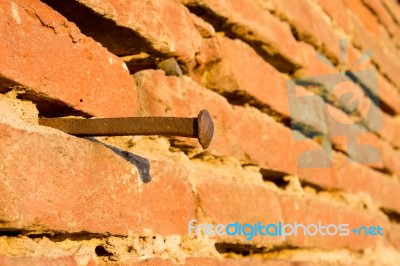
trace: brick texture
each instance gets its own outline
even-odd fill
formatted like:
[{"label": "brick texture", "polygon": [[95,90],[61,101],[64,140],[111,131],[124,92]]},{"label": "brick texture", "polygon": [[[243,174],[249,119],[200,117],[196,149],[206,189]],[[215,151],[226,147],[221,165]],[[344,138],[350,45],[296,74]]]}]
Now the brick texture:
[{"label": "brick texture", "polygon": [[[232,0],[223,1],[211,0],[182,0],[189,9],[196,13],[201,14],[207,13],[211,14],[207,18],[210,22],[217,20],[217,30],[223,30],[227,32],[230,37],[242,39],[252,44],[259,53],[276,67],[284,71],[289,71],[298,67],[299,63],[299,58],[294,38],[291,33],[289,26],[283,23],[269,13],[258,6],[254,1]],[[268,25],[268,31],[265,30],[265,25]]]},{"label": "brick texture", "polygon": [[[80,265],[78,261],[80,261],[77,259],[76,261],[74,257],[61,257],[57,258],[35,257],[9,257],[1,256],[0,259],[1,264],[5,266],[11,266],[28,265],[39,266],[44,265],[55,266],[59,265],[72,266],[76,266]],[[92,263],[88,264],[85,265],[96,265]]]},{"label": "brick texture", "polygon": [[[180,171],[164,161],[151,161],[153,180],[148,187],[139,179],[137,167],[143,168],[143,165],[135,166],[134,161],[130,162],[101,144],[63,135],[47,135],[16,129],[6,124],[1,124],[1,155],[3,159],[1,165],[1,202],[2,210],[1,217],[3,229],[77,232],[84,231],[96,233],[126,234],[130,231],[137,232],[149,228],[160,234],[184,234],[187,222],[194,216],[195,205],[191,188],[187,180],[187,173],[184,169]],[[170,224],[157,219],[160,215],[165,216],[169,213],[171,217],[176,215],[180,216],[180,222],[176,219],[170,219]],[[161,186],[165,192],[165,199],[156,197]],[[169,198],[175,198],[173,205]],[[32,165],[38,166],[31,170]],[[155,211],[148,212],[151,208]]]},{"label": "brick texture", "polygon": [[285,18],[293,28],[295,28],[299,39],[301,39],[311,43],[316,46],[324,50],[328,56],[329,56],[334,60],[338,60],[339,56],[337,47],[338,37],[326,19],[320,15],[319,11],[313,3],[314,2],[306,0],[301,2],[297,1],[293,2],[289,1],[269,1],[257,0],[262,5],[266,4],[272,11],[278,13],[278,15]]},{"label": "brick texture", "polygon": [[[62,101],[66,105],[88,114],[105,117],[126,116],[135,115],[137,110],[136,89],[123,62],[91,39],[81,34],[79,29],[59,14],[47,6],[39,2],[29,1],[1,1],[2,12],[0,48],[2,52],[0,59],[0,85],[2,89],[6,88],[1,80],[5,79],[13,81],[15,85],[21,86],[28,92],[26,97],[36,101],[55,100]],[[59,113],[56,107],[52,110],[53,105],[45,106],[43,112],[57,115]]]},{"label": "brick texture", "polygon": [[[400,33],[399,0],[305,0],[301,1],[277,0],[107,0],[103,1],[87,0],[0,0],[0,265],[268,265],[272,266],[327,265],[375,265],[396,266],[400,260],[400,75]],[[209,148],[203,150],[196,139],[171,136],[132,136],[76,137],[38,124],[39,118],[69,116],[77,118],[148,116],[175,117],[195,117],[204,109],[208,110],[214,122],[214,136]],[[217,235],[198,234],[188,223],[195,220],[193,226],[209,224],[296,224],[347,225],[349,235],[305,235],[301,227],[297,235],[275,236]],[[372,236],[354,231],[362,227],[382,227],[383,235]],[[366,149],[367,145],[376,149],[376,153]],[[355,152],[354,143],[363,147]]]},{"label": "brick texture", "polygon": [[[223,98],[214,93],[210,93],[188,80],[183,80],[173,77],[165,77],[161,71],[144,71],[136,74],[135,78],[138,83],[139,95],[141,95],[141,102],[145,102],[142,111],[144,115],[180,115],[184,112],[195,115],[202,106],[207,108],[213,115],[216,125],[216,135],[210,148],[216,155],[234,156],[247,163],[255,163],[266,169],[291,174],[298,174],[300,178],[330,189],[337,188],[353,192],[365,191],[383,204],[388,204],[393,208],[399,209],[396,204],[386,197],[396,196],[384,190],[400,186],[398,181],[390,179],[379,173],[368,168],[349,163],[345,157],[338,153],[333,153],[333,163],[332,168],[297,168],[297,161],[301,153],[308,150],[319,150],[323,149],[317,143],[309,140],[297,141],[293,139],[291,131],[276,122],[270,117],[254,110],[238,107],[232,110]],[[186,105],[181,95],[181,93],[197,99],[198,104]],[[249,136],[248,127],[257,127],[259,132],[253,130]],[[366,183],[366,180],[376,180],[380,185]],[[287,153],[279,153],[282,146],[287,147]],[[248,137],[260,140],[256,142],[249,142]],[[346,181],[350,178],[359,180],[355,183]],[[158,90],[154,90],[156,82]],[[234,135],[238,138],[228,138]],[[357,174],[350,175],[349,172],[353,172]],[[231,131],[236,132],[230,136]],[[246,120],[241,118],[245,116]],[[238,136],[247,136],[242,138]]]},{"label": "brick texture", "polygon": [[[201,36],[197,31],[193,23],[189,13],[186,9],[172,0],[162,1],[155,0],[149,1],[136,1],[126,2],[115,0],[108,0],[99,5],[97,1],[88,0],[76,1],[60,1],[45,0],[49,5],[53,6],[70,20],[78,24],[84,33],[101,43],[112,52],[118,55],[130,55],[142,52],[157,52],[161,54],[172,55],[179,57],[185,60],[189,60],[193,59],[201,44]],[[87,21],[87,10],[93,10],[90,14],[92,21]],[[143,16],[144,12],[154,14],[151,16]],[[93,24],[93,19],[100,24]]]}]

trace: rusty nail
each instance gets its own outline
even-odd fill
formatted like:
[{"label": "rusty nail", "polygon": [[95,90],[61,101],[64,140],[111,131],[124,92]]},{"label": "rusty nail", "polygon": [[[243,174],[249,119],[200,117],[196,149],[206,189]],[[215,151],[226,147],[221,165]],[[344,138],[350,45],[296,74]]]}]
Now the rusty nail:
[{"label": "rusty nail", "polygon": [[208,148],[212,139],[214,131],[214,125],[211,116],[207,110],[201,110],[197,118],[167,117],[137,117],[115,118],[69,119],[71,118],[40,118],[38,124],[58,129],[72,135],[81,136],[115,136],[138,135],[154,135],[175,136],[197,138],[199,142],[204,149]]}]

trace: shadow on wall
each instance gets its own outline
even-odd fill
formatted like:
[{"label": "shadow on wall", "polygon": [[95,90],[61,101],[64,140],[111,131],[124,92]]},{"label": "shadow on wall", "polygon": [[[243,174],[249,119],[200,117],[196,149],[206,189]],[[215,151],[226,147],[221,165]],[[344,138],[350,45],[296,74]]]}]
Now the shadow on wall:
[{"label": "shadow on wall", "polygon": [[117,147],[98,141],[96,138],[92,137],[85,137],[85,139],[95,142],[96,142],[108,148],[116,154],[135,166],[138,170],[140,178],[142,182],[147,183],[151,181],[150,170],[150,165],[149,160],[138,155],[122,150]]}]

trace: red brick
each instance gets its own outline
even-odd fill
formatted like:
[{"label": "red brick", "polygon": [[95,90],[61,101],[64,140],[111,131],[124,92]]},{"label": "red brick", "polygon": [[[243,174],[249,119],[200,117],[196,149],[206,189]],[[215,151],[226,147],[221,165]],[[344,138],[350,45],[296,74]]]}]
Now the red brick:
[{"label": "red brick", "polygon": [[[295,173],[297,165],[296,147],[292,144],[296,142],[293,138],[293,133],[290,129],[275,121],[271,118],[256,111],[248,110],[244,108],[237,108],[237,112],[235,116],[236,120],[236,127],[233,132],[237,137],[238,142],[246,157],[255,162],[264,168],[278,171],[286,173]],[[308,140],[303,142],[302,151],[314,148],[319,148],[318,144],[310,140]],[[249,131],[249,128],[257,128],[258,130]],[[250,140],[257,140],[255,141],[248,141]]]},{"label": "red brick", "polygon": [[[23,265],[40,266],[44,265],[49,266],[57,266],[61,265],[66,266],[78,266],[80,265],[78,257],[59,257],[55,258],[41,257],[9,257],[1,255],[0,256],[0,264],[3,266],[21,266]],[[91,262],[87,265],[95,265],[93,264],[95,263]]]},{"label": "red brick", "polygon": [[[226,155],[235,157],[244,162],[252,161],[256,161],[263,165],[264,167],[284,172],[294,172],[296,162],[281,152],[282,147],[291,147],[291,131],[268,116],[254,110],[240,107],[232,107],[223,97],[209,90],[205,89],[187,78],[167,77],[160,71],[154,71],[150,70],[136,73],[134,76],[138,83],[141,106],[141,113],[144,115],[159,115],[196,116],[201,109],[208,109],[214,119],[215,127],[215,134],[209,150],[220,155]],[[191,105],[187,104],[187,98],[196,99]],[[249,127],[258,128],[259,130],[248,131]],[[248,141],[248,139],[257,139],[258,141]],[[259,147],[268,147],[268,149],[262,149]]]},{"label": "red brick", "polygon": [[[324,106],[309,112],[314,113],[328,113],[320,119],[311,119],[310,115],[307,113],[304,120],[296,120],[298,112],[301,114],[307,111],[311,104],[318,105],[314,102],[310,102],[307,106],[297,111],[292,110],[291,120],[304,122],[315,129],[326,129],[318,131],[324,133],[326,137],[329,137],[335,147],[347,153],[351,153],[348,148],[349,141],[353,141],[353,144],[368,145],[372,146],[385,155],[377,159],[378,155],[370,152],[370,150],[357,150],[355,154],[348,154],[353,158],[362,163],[369,166],[383,169],[386,162],[388,167],[391,169],[397,169],[397,168],[391,159],[390,161],[391,156],[395,155],[395,151],[371,132],[365,132],[366,130],[359,126],[354,125],[356,118],[351,118],[341,110],[329,104],[322,103]],[[351,91],[358,95],[357,99],[362,99],[360,102],[361,117],[365,116],[369,110],[367,98],[361,88],[357,86],[350,86],[347,84],[343,83],[343,90],[339,93],[338,89],[330,94],[339,97],[343,92]],[[352,134],[357,139],[349,140],[349,135]],[[315,95],[311,92],[307,92],[310,96]],[[322,127],[321,123],[327,124]],[[301,97],[301,95],[297,95],[296,96]]]},{"label": "red brick", "polygon": [[331,18],[331,19],[347,32],[351,32],[351,22],[348,15],[348,10],[346,6],[342,0],[333,1],[329,0],[317,0],[317,1],[325,11]]},{"label": "red brick", "polygon": [[400,69],[400,64],[396,61],[391,59],[393,56],[381,47],[375,37],[367,31],[364,30],[364,27],[360,21],[357,17],[352,17],[352,24],[354,28],[354,35],[353,42],[364,50],[370,49],[372,52],[372,59],[379,67],[380,72],[384,74],[391,81],[398,87],[400,87],[400,77],[398,73]]},{"label": "red brick", "polygon": [[108,265],[119,266],[166,266],[183,265],[181,264],[177,264],[170,260],[155,258],[151,259],[141,260],[133,259],[135,260],[127,260],[120,262],[115,262]]},{"label": "red brick", "polygon": [[336,182],[336,188],[339,188],[348,193],[366,193],[379,205],[383,206],[396,211],[400,211],[400,207],[397,203],[399,200],[399,196],[400,182],[397,180],[370,168],[361,166],[361,165],[353,163],[349,163],[347,158],[343,155],[335,152],[333,159],[334,164],[332,169]]},{"label": "red brick", "polygon": [[[384,50],[390,58],[396,57],[400,55],[400,51],[399,51],[397,46],[396,45],[396,37],[394,38],[392,38],[385,28],[381,25],[379,25],[379,30],[380,36],[379,43]],[[394,63],[399,63],[396,61],[394,61]]]},{"label": "red brick", "polygon": [[336,68],[329,65],[323,62],[317,58],[317,51],[310,45],[304,42],[298,42],[299,47],[302,57],[302,65],[303,67],[296,72],[296,77],[302,78],[304,77],[308,77],[325,75],[339,72]]},{"label": "red brick", "polygon": [[[78,28],[47,6],[39,1],[28,1],[22,0],[10,1],[1,1],[0,8],[3,14],[0,23],[0,33],[1,37],[0,46],[2,53],[0,60],[0,77],[8,79],[24,87],[33,94],[35,99],[47,98],[59,100],[74,108],[93,115],[106,117],[135,115],[137,111],[136,88],[123,62],[115,56],[109,53],[97,43],[81,34]],[[4,84],[0,82],[0,86],[4,88]]]},{"label": "red brick", "polygon": [[[120,266],[171,266],[175,265],[198,266],[244,266],[248,265],[257,266],[316,266],[318,265],[325,266],[324,263],[318,263],[297,261],[283,260],[271,260],[267,259],[267,260],[247,258],[239,258],[235,259],[229,258],[224,259],[212,258],[206,258],[200,257],[196,258],[190,257],[192,258],[187,258],[185,264],[176,264],[169,260],[155,259],[151,259],[140,262],[136,261],[118,262],[109,265]],[[344,266],[344,264],[336,264],[339,266]],[[330,264],[326,264],[327,266]]]},{"label": "red brick", "polygon": [[394,36],[392,36],[394,44],[396,45],[397,49],[400,49],[400,28],[396,28],[396,32]]},{"label": "red brick", "polygon": [[[185,0],[184,3],[190,8],[210,11],[212,18],[207,18],[213,21],[220,19],[219,23],[213,23],[216,30],[221,31],[225,30],[227,35],[232,38],[238,38],[254,46],[259,53],[274,66],[285,72],[290,71],[298,67],[300,60],[295,40],[288,25],[261,8],[253,0]],[[203,15],[206,12],[198,12]],[[267,26],[268,30],[265,30]]]},{"label": "red brick", "polygon": [[[360,79],[360,82],[368,87],[370,84],[378,87],[375,93],[375,96],[379,97],[381,101],[391,109],[396,112],[400,112],[400,93],[395,86],[386,79],[382,74],[377,71],[371,63],[371,58],[351,67],[350,71],[352,71],[356,77]],[[350,66],[360,59],[361,55],[361,52],[357,50],[351,45],[347,49],[348,65]],[[362,71],[365,70],[374,70],[376,78],[376,84],[371,84],[371,80],[369,80],[364,76],[357,75],[357,71]]]},{"label": "red brick", "polygon": [[384,113],[382,113],[382,126],[381,130],[378,131],[379,135],[390,142],[390,143],[396,147],[400,147],[400,121],[398,117],[392,117]]},{"label": "red brick", "polygon": [[221,49],[221,60],[208,70],[202,75],[202,82],[204,86],[220,92],[231,93],[242,91],[256,98],[260,101],[270,106],[275,110],[289,117],[288,98],[286,88],[286,79],[277,70],[263,60],[251,47],[239,40],[231,40],[227,38],[219,37],[218,39]]},{"label": "red brick", "polygon": [[[369,195],[377,204],[393,210],[400,211],[400,206],[396,203],[400,200],[399,197],[400,182],[396,178],[392,178],[386,175],[367,167],[354,163],[349,163],[347,156],[333,151],[332,160],[333,163],[331,168],[299,168],[297,171],[300,179],[317,185],[326,189],[338,189],[350,193],[364,193]],[[304,149],[299,150],[304,151]]]},{"label": "red brick", "polygon": [[[334,131],[341,131],[345,134],[356,134],[357,138],[350,141],[356,141],[360,145],[367,145],[376,149],[379,153],[379,159],[375,158],[378,154],[373,153],[369,150],[358,150],[353,158],[359,161],[367,161],[371,160],[371,163],[362,164],[377,168],[384,169],[384,166],[397,175],[400,175],[400,166],[397,162],[400,157],[400,153],[387,143],[370,131],[367,131],[359,126],[355,126],[350,118],[340,110],[332,106],[328,106],[330,117],[332,117],[334,122],[339,121],[340,125],[333,124],[328,127],[332,130],[331,135],[335,135]],[[333,138],[332,141],[340,150],[351,153],[348,148],[348,137],[344,138]],[[351,128],[347,126],[341,128],[340,124],[351,125],[353,126]]]},{"label": "red brick", "polygon": [[207,69],[207,65],[214,63],[222,59],[222,49],[221,45],[220,38],[214,37],[216,38],[205,38],[202,40],[202,44],[200,53],[196,56],[196,60],[199,66],[198,67],[204,69],[202,70]]},{"label": "red brick", "polygon": [[[302,141],[293,139],[293,132],[267,115],[251,108],[235,107],[230,106],[223,97],[198,85],[188,78],[166,77],[162,71],[149,70],[140,72],[134,75],[138,85],[141,105],[141,114],[146,115],[160,115],[195,116],[203,108],[208,109],[213,117],[215,125],[215,136],[208,151],[216,155],[235,157],[244,163],[250,163],[258,165],[262,168],[299,176],[303,180],[328,189],[338,189],[346,191],[355,191],[370,194],[374,200],[386,206],[400,210],[396,203],[397,191],[399,182],[369,168],[355,164],[349,164],[346,157],[336,152],[333,153],[333,168],[299,168],[297,164],[301,153],[308,150],[323,150],[317,142],[307,139]],[[195,99],[191,105],[187,104],[186,98]],[[372,186],[369,182],[370,179],[374,181]],[[190,145],[198,145],[195,141]],[[248,130],[252,128],[257,128],[257,130]]]},{"label": "red brick", "polygon": [[324,266],[324,263],[319,263],[317,264],[312,262],[308,262],[284,260],[273,259],[269,260],[264,260],[255,258],[253,259],[249,258],[245,258],[229,259],[229,258],[221,260],[216,259],[198,258],[189,258],[186,263],[186,265],[191,266],[203,265],[206,266],[244,266],[248,265],[257,266],[314,266],[319,265]]},{"label": "red brick", "polygon": [[383,0],[383,2],[385,6],[391,15],[392,17],[397,23],[398,25],[400,22],[400,8],[396,0]]},{"label": "red brick", "polygon": [[372,57],[368,57],[364,60],[360,62],[356,62],[361,58],[362,55],[368,51],[368,48],[361,50],[361,51],[354,46],[350,41],[348,45],[346,52],[347,52],[346,56],[347,56],[346,60],[347,66],[348,66],[350,71],[354,71],[365,70],[373,69],[376,70],[374,66],[371,61],[372,61]]},{"label": "red brick", "polygon": [[[327,104],[329,116],[328,122],[329,131],[328,135],[331,135],[331,140],[337,150],[343,151],[354,160],[359,162],[364,165],[369,165],[367,166],[383,169],[384,167],[382,157],[370,150],[360,149],[354,150],[353,146],[348,145],[368,145],[380,152],[381,150],[381,145],[382,141],[375,135],[359,126],[355,125],[349,116],[339,109]],[[329,123],[333,121],[333,124]]]},{"label": "red brick", "polygon": [[[226,180],[218,176],[200,176],[196,177],[196,185],[200,207],[202,211],[198,223],[222,224],[226,225],[237,222],[241,224],[256,224],[260,222],[264,224],[281,222],[283,218],[276,193],[269,190],[262,186],[249,184],[242,184],[234,182],[228,179]],[[248,241],[246,240],[245,236],[237,236],[233,237],[227,235],[223,236],[214,236],[217,240],[225,243],[240,242],[246,244],[255,244],[259,245],[280,244],[282,241],[280,237],[264,237],[259,235]],[[194,234],[195,229],[191,230]]]},{"label": "red brick", "polygon": [[[248,265],[257,266],[318,266],[316,265],[324,266],[328,266],[332,264],[321,262],[315,263],[316,262],[282,260],[275,259],[271,260],[269,259],[245,258],[239,258],[235,259],[229,258],[224,259],[196,257],[191,257],[186,259],[186,263],[176,263],[171,260],[154,258],[138,261],[140,260],[131,260],[108,262],[107,265],[118,266],[175,266],[179,265],[192,266],[244,266]],[[78,263],[78,259],[73,257],[45,258],[47,257],[9,257],[1,256],[0,259],[1,265],[8,266],[19,266],[23,265],[42,266],[42,265],[57,266],[61,265],[66,266],[73,266],[84,265]],[[106,265],[100,262],[96,263],[92,259],[87,266],[102,265]],[[349,264],[336,263],[337,266],[349,266]]]},{"label": "red brick", "polygon": [[[95,0],[62,1],[48,0],[44,1],[57,10],[71,21],[75,22],[87,35],[92,37],[106,47],[112,52],[118,55],[129,55],[142,52],[148,52],[153,53],[156,51],[163,54],[178,57],[185,61],[193,60],[201,45],[201,36],[198,32],[186,8],[173,0],[162,1],[152,0],[148,1],[136,0],[127,2],[119,0],[110,0],[104,1],[100,4]],[[92,23],[87,23],[89,18]],[[97,20],[97,24],[92,22]]]},{"label": "red brick", "polygon": [[378,32],[378,23],[377,19],[369,9],[360,1],[348,0],[344,0],[345,3],[349,10],[355,14],[362,22],[365,28],[368,32],[372,33],[375,38],[378,38],[379,33]]},{"label": "red brick", "polygon": [[382,1],[374,0],[363,0],[364,4],[373,11],[376,15],[379,21],[383,24],[390,34],[394,34],[397,26],[387,9],[385,7]]},{"label": "red brick", "polygon": [[336,61],[340,58],[338,45],[339,43],[339,38],[335,31],[332,28],[328,21],[323,18],[313,2],[308,0],[301,1],[279,0],[271,0],[272,9],[283,17],[285,17],[288,21],[296,30],[300,39],[307,41],[320,48],[331,58]]},{"label": "red brick", "polygon": [[[248,185],[238,184],[231,181],[224,181],[213,176],[209,176],[196,179],[200,182],[196,184],[203,219],[200,219],[199,223],[210,223],[214,225],[221,223],[226,225],[234,222],[254,224],[260,222],[264,224],[281,222],[293,224],[297,222],[305,225],[322,223],[322,225],[337,224],[349,224],[348,230],[361,226],[380,226],[384,228],[384,233],[389,231],[388,223],[383,215],[372,214],[367,211],[360,211],[326,201],[320,200],[316,197],[298,197],[293,195],[283,194],[271,191],[258,185]],[[316,247],[324,249],[349,248],[353,250],[360,250],[368,247],[372,247],[384,240],[378,237],[366,236],[358,236],[351,234],[347,236],[305,236],[300,233],[296,236],[287,237],[284,243],[297,247],[310,248]],[[269,237],[255,236],[251,241],[246,241],[244,236],[238,237],[223,236],[216,239],[225,243],[234,242],[262,245],[271,244],[278,245],[282,244],[281,237]]]},{"label": "red brick", "polygon": [[400,91],[392,84],[383,77],[378,72],[377,74],[377,82],[379,94],[380,99],[386,104],[392,108],[396,113],[400,113]]},{"label": "red brick", "polygon": [[400,224],[396,223],[391,223],[390,230],[390,232],[388,236],[389,240],[393,245],[395,247],[399,250],[400,250]]},{"label": "red brick", "polygon": [[[360,155],[360,160],[369,161],[371,162],[367,163],[363,163],[361,164],[366,165],[372,168],[379,169],[383,170],[386,167],[391,167],[391,164],[387,162],[387,160],[385,157],[386,154],[393,152],[391,147],[386,147],[386,144],[373,133],[371,132],[366,132],[360,129],[356,140],[358,145],[367,146],[376,149],[375,152],[371,150],[361,150],[356,152],[359,157]],[[356,159],[357,162],[357,158]]]},{"label": "red brick", "polygon": [[[349,224],[348,229],[351,230],[360,226],[382,226],[384,235],[389,230],[389,226],[388,222],[383,215],[380,216],[372,214],[366,211],[358,211],[348,208],[343,205],[336,205],[335,203],[325,202],[316,198],[307,198],[288,196],[281,196],[280,201],[285,223],[295,224],[295,222],[304,224],[305,225],[321,223],[323,225],[336,224]],[[348,248],[352,250],[359,250],[374,246],[383,241],[383,236],[374,236],[356,235],[351,233],[347,236],[323,236],[319,235],[311,236],[305,236],[300,232],[297,236],[291,236],[287,238],[287,243],[292,246],[308,247],[309,248],[317,247],[323,249],[331,249]]]},{"label": "red brick", "polygon": [[148,227],[156,234],[168,235],[173,234],[187,234],[187,222],[195,216],[195,204],[192,189],[188,182],[187,171],[183,166],[168,160],[149,160],[153,180],[146,185],[139,179],[137,168],[124,157],[118,155],[110,149],[98,143],[65,135],[53,134],[40,134],[31,129],[24,130],[14,128],[6,124],[1,124],[0,145],[1,169],[0,203],[2,211],[0,216],[2,229],[25,230],[55,231],[107,233],[125,235],[129,232],[139,233]]},{"label": "red brick", "polygon": [[215,36],[216,34],[215,30],[212,25],[208,23],[201,18],[192,13],[190,13],[190,16],[195,26],[203,38],[210,38]]},{"label": "red brick", "polygon": [[388,143],[381,141],[379,142],[381,152],[382,160],[385,166],[394,174],[399,177],[400,177],[400,152],[397,150],[393,149]]},{"label": "red brick", "polygon": [[[203,85],[213,90],[230,96],[244,94],[251,97],[261,104],[269,107],[274,111],[285,117],[290,117],[298,123],[304,124],[322,132],[326,132],[326,126],[321,116],[323,107],[323,100],[319,97],[307,98],[307,111],[298,113],[295,109],[296,105],[289,109],[289,102],[286,78],[270,65],[263,60],[251,47],[239,40],[232,40],[220,37],[218,39],[220,54],[220,60],[212,64],[212,67],[201,70],[196,74],[201,75],[200,81]],[[296,94],[307,94],[307,90],[300,86],[295,87]],[[213,59],[216,56],[209,56]]]}]

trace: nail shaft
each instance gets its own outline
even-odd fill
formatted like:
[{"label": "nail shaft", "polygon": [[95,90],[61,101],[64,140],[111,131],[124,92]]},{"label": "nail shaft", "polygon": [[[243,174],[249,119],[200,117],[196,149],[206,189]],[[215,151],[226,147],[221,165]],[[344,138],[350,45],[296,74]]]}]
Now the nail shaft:
[{"label": "nail shaft", "polygon": [[72,135],[81,136],[114,136],[137,135],[153,135],[176,136],[183,137],[198,138],[201,145],[206,149],[209,145],[213,136],[214,128],[211,117],[207,111],[203,110],[199,114],[197,118],[165,117],[138,117],[116,118],[71,119],[61,118],[40,118],[38,124],[58,129]]},{"label": "nail shaft", "polygon": [[66,119],[52,118],[40,119],[40,124],[46,126],[53,127],[72,135],[81,136],[113,136],[136,135],[162,135],[188,137],[197,137],[197,126],[196,119],[190,118],[169,118],[151,117],[130,117],[128,118],[107,118],[85,119]]}]

